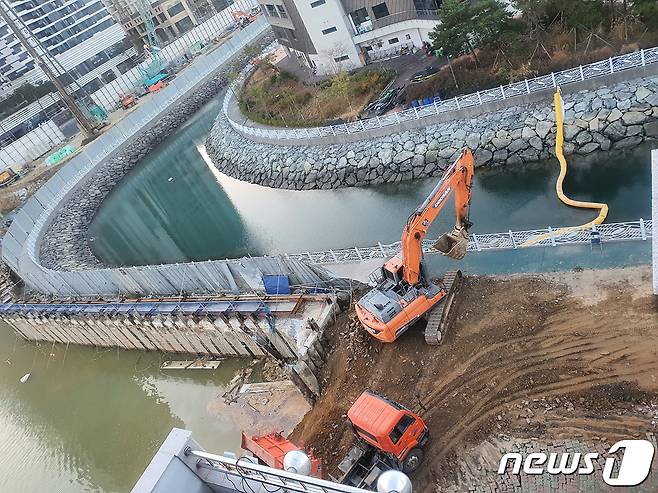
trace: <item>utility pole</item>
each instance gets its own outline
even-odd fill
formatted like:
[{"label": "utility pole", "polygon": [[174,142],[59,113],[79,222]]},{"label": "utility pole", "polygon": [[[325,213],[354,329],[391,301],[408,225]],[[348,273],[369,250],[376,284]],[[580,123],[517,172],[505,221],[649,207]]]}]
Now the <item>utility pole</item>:
[{"label": "utility pole", "polygon": [[[14,20],[11,15],[18,17],[17,14],[13,13],[8,3],[4,0],[0,0],[0,16],[14,33],[22,45],[23,45],[35,62],[43,71],[51,82],[53,83],[66,107],[69,109],[78,123],[87,141],[93,139],[96,135],[96,130],[94,126],[84,114],[61,82],[48,65],[45,59],[51,56],[44,48],[45,58],[37,52],[34,46],[30,44],[27,37]],[[33,36],[26,27],[25,28],[31,36]]]}]

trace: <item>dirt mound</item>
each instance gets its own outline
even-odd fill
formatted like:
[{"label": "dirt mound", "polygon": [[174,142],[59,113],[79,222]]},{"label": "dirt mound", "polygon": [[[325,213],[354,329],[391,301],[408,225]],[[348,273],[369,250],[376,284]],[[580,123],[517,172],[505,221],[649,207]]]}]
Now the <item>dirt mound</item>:
[{"label": "dirt mound", "polygon": [[517,276],[509,279],[466,277],[454,329],[441,347],[425,345],[421,322],[393,344],[384,345],[369,337],[360,327],[352,311],[342,316],[329,335],[334,352],[324,370],[323,394],[314,408],[295,429],[292,440],[303,443],[325,461],[325,470],[332,473],[354,439],[345,418],[348,408],[365,388],[379,391],[424,416],[433,437],[426,451],[426,464],[413,478],[416,492],[456,479],[454,471],[462,452],[498,434],[540,439],[577,436],[585,440],[627,438],[645,433],[651,426],[650,419],[635,410],[656,400],[658,385],[658,317],[652,296],[639,291],[633,282],[612,282],[596,289],[597,300],[586,299],[574,287],[572,278],[568,286],[555,277]]}]

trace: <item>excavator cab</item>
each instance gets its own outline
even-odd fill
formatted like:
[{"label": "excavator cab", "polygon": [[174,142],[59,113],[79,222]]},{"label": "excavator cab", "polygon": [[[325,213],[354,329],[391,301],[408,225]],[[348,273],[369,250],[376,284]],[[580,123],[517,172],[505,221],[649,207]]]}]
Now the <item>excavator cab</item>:
[{"label": "excavator cab", "polygon": [[[401,242],[401,253],[387,261],[375,275],[371,277],[373,288],[356,303],[355,311],[364,328],[373,336],[383,342],[393,342],[421,318],[426,318],[425,340],[429,344],[440,344],[454,317],[454,301],[462,281],[461,271],[448,271],[440,282],[435,282],[428,277],[423,260],[423,241],[432,223],[441,211],[451,195],[454,195],[456,221],[454,229],[440,238],[434,245],[435,249],[447,256],[459,260],[465,256],[468,244],[469,214],[472,181],[474,174],[474,157],[468,149],[464,149],[458,159],[444,173],[441,179],[422,204],[410,215],[403,231]],[[442,300],[442,308],[435,309]]]}]

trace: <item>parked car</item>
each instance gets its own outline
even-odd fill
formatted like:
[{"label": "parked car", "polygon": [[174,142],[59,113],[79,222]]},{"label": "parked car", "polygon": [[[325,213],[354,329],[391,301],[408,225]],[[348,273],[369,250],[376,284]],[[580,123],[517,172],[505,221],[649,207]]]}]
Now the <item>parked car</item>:
[{"label": "parked car", "polygon": [[430,66],[425,68],[425,69],[414,74],[410,81],[412,83],[418,83],[423,82],[430,79],[436,75],[440,70],[434,66]]}]

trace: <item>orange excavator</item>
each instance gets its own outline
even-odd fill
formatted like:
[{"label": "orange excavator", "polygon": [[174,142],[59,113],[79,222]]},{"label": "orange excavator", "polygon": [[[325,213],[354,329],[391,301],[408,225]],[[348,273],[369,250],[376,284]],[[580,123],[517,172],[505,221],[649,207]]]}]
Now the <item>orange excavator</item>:
[{"label": "orange excavator", "polygon": [[[474,159],[470,150],[464,149],[459,157],[444,173],[440,181],[425,200],[409,217],[403,232],[401,253],[390,259],[372,276],[377,285],[359,300],[355,307],[358,318],[371,335],[383,342],[393,342],[422,317],[426,317],[425,341],[429,344],[436,345],[441,343],[443,336],[449,328],[452,320],[454,302],[462,281],[461,271],[448,271],[439,283],[430,281],[423,263],[422,243],[432,223],[440,213],[451,194],[454,194],[456,221],[454,229],[440,238],[431,248],[449,257],[460,260],[465,256],[468,243],[468,231],[471,226],[469,215],[472,182],[474,174]],[[436,306],[442,301],[442,306]]]}]

